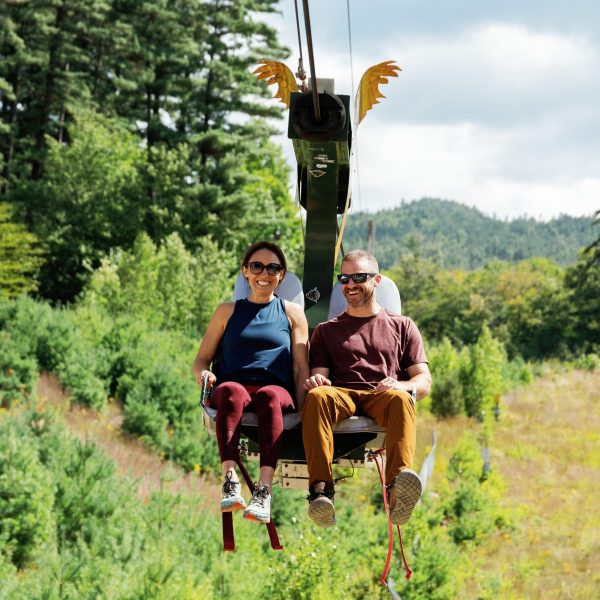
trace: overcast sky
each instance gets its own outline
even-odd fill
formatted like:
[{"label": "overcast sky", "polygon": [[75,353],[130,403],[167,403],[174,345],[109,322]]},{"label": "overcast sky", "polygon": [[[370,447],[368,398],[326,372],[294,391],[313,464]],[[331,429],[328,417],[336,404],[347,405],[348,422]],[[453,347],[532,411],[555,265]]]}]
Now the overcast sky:
[{"label": "overcast sky", "polygon": [[[591,215],[600,207],[600,1],[586,0],[349,0],[351,21],[353,82],[356,87],[366,67],[393,58],[404,71],[380,89],[387,98],[373,107],[358,129],[358,176],[353,178],[353,210],[372,211],[427,196],[453,200],[476,207],[486,214],[512,218],[525,215],[547,220],[560,214]],[[351,94],[352,84],[348,29],[347,0],[310,0],[310,12],[317,76],[335,78],[336,93]],[[297,65],[298,49],[293,0],[281,0],[283,16],[274,20],[283,41],[293,52],[286,64],[295,72]],[[293,161],[291,141],[281,138],[287,156]],[[308,71],[307,49],[303,38],[305,65]]]}]

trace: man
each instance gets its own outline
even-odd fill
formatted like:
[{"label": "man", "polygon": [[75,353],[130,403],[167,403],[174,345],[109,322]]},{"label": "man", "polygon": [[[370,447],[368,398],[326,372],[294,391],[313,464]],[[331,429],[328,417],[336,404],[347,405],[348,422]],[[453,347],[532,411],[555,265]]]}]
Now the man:
[{"label": "man", "polygon": [[416,401],[430,393],[431,378],[421,336],[413,320],[384,310],[376,301],[376,289],[381,281],[376,258],[364,250],[355,250],[344,256],[338,280],[348,304],[346,311],[337,317],[316,327],[311,339],[310,348],[311,375],[304,384],[307,393],[302,414],[303,439],[307,461],[310,487],[308,516],[320,527],[329,527],[335,525],[334,488],[332,469],[334,424],[357,413],[371,417],[377,424],[386,428],[386,474],[392,523],[402,525],[408,521],[422,491],[421,481],[412,468],[416,444]]}]

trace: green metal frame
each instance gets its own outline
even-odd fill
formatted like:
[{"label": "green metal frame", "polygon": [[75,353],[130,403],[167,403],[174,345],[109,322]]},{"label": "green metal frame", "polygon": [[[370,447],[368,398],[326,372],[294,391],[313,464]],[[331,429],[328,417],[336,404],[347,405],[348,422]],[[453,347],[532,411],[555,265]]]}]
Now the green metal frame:
[{"label": "green metal frame", "polygon": [[307,188],[305,249],[303,283],[303,289],[305,296],[305,311],[311,332],[319,322],[326,321],[328,317],[329,303],[333,286],[335,251],[337,231],[338,197],[340,166],[349,166],[349,141],[350,125],[349,96],[338,96],[345,106],[347,118],[345,126],[336,139],[323,142],[315,142],[300,138],[295,132],[291,121],[294,103],[299,94],[294,92],[291,96],[290,121],[287,136],[292,139],[297,162],[300,168],[306,170],[306,184]]}]

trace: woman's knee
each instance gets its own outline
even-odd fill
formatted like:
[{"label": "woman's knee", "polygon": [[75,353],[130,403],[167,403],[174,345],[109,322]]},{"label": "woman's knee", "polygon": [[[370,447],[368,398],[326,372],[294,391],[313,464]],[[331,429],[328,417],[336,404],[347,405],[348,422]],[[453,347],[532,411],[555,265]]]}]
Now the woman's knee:
[{"label": "woman's knee", "polygon": [[261,387],[254,395],[253,400],[254,406],[261,406],[267,408],[287,407],[288,405],[293,404],[293,402],[289,393],[285,388],[275,385]]},{"label": "woman's knee", "polygon": [[227,407],[232,408],[237,407],[243,409],[246,402],[247,391],[242,385],[236,382],[225,382],[220,384],[215,388],[210,401],[210,405],[222,409]]}]

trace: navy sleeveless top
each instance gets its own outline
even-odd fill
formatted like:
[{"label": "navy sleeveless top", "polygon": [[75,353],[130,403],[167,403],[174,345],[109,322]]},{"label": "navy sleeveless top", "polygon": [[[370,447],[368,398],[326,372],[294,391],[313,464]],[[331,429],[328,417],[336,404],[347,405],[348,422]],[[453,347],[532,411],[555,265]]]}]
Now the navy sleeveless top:
[{"label": "navy sleeveless top", "polygon": [[285,309],[285,300],[276,297],[267,304],[252,303],[246,299],[236,301],[233,313],[226,326],[219,348],[216,371],[216,375],[221,382],[232,381],[244,384],[257,385],[277,384],[285,388],[293,395],[293,379],[291,345],[291,327]]}]

